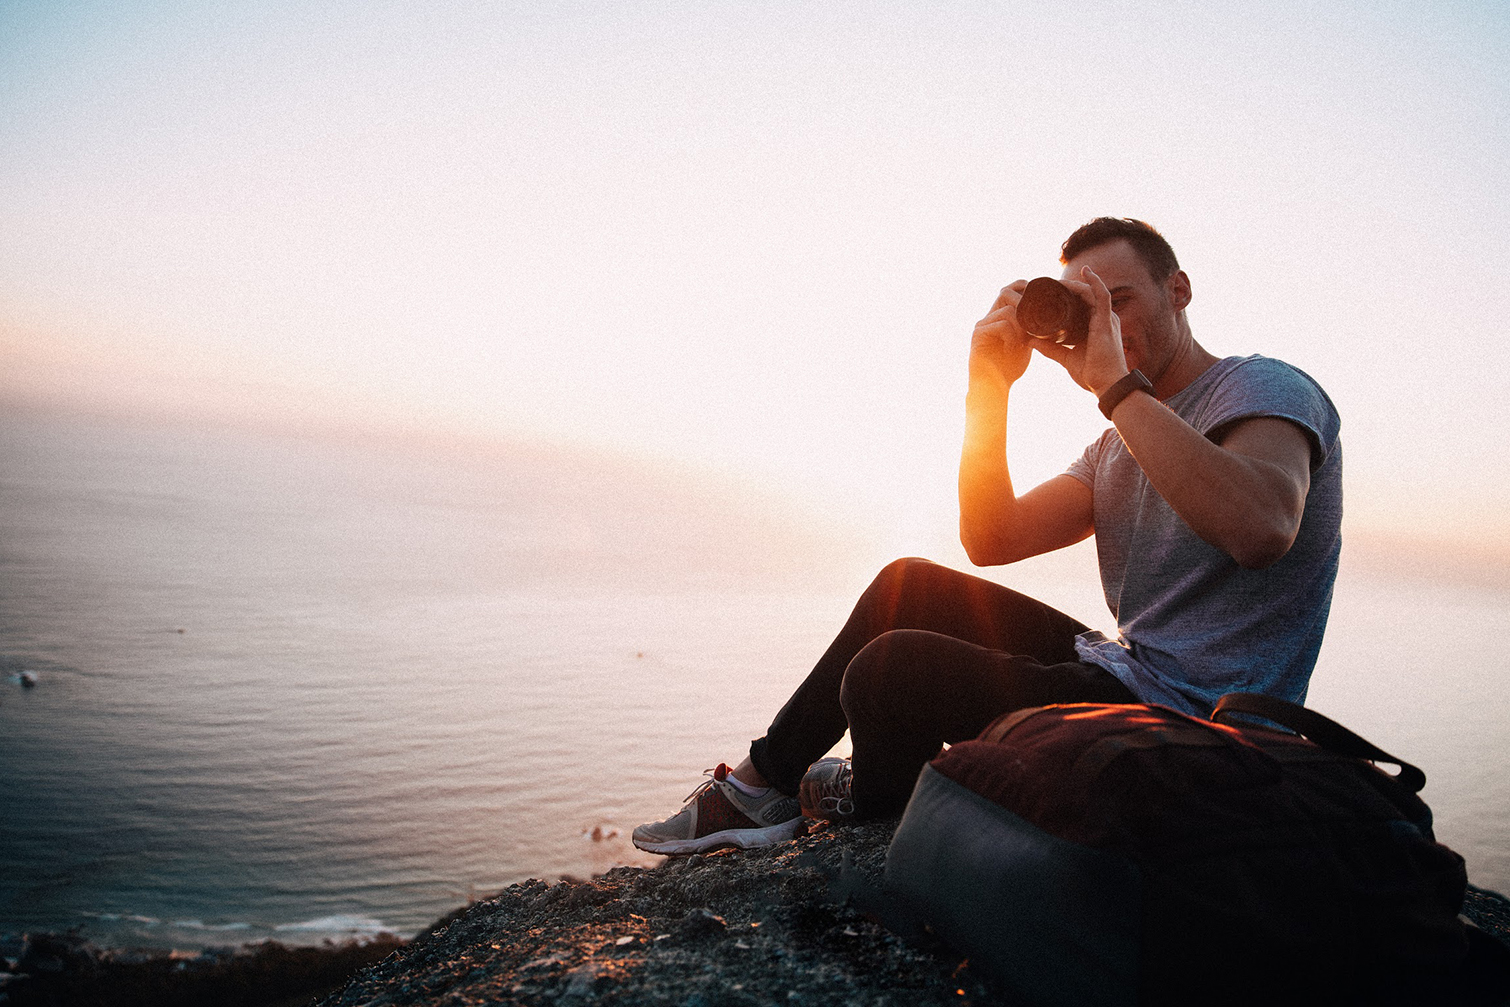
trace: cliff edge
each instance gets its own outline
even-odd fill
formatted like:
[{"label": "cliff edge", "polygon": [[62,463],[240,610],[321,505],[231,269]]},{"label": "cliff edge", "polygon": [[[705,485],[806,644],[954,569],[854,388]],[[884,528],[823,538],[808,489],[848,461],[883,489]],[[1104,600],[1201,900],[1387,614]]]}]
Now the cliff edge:
[{"label": "cliff edge", "polygon": [[[876,922],[886,852],[894,821],[817,832],[777,847],[676,858],[653,869],[618,868],[590,881],[524,882],[458,912],[321,1000],[316,1007],[401,1007],[405,1005],[566,1004],[676,1005],[686,1007],[791,1004],[920,1007],[998,1002],[960,956],[925,938],[905,940]],[[1510,942],[1510,903],[1493,893],[1470,889],[1465,915],[1501,940]]]},{"label": "cliff edge", "polygon": [[653,869],[618,868],[590,881],[523,882],[460,912],[443,929],[421,936],[319,1002],[319,1007],[381,1007],[405,1005],[538,1004],[732,1005],[809,1004],[913,1007],[992,1002],[983,984],[945,948],[903,940],[869,918],[895,821],[818,832],[766,850],[722,852],[672,859]]}]

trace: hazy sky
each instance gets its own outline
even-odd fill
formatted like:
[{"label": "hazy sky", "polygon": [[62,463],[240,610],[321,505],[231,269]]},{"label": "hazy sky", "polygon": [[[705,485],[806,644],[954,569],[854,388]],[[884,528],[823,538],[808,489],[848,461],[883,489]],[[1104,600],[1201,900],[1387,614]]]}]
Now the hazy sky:
[{"label": "hazy sky", "polygon": [[[0,397],[316,423],[333,418],[545,435],[715,466],[899,528],[950,532],[969,330],[1005,282],[1057,271],[1058,242],[1096,214],[1140,216],[1163,229],[1193,280],[1192,329],[1210,351],[1278,355],[1319,378],[1342,410],[1351,526],[1481,538],[1510,555],[1505,278],[1510,272],[1509,7],[1502,3],[664,3],[6,2],[0,4]],[[1059,472],[1104,425],[1092,401],[1047,360],[1036,360],[1016,401],[1011,456],[1022,483]]]}]

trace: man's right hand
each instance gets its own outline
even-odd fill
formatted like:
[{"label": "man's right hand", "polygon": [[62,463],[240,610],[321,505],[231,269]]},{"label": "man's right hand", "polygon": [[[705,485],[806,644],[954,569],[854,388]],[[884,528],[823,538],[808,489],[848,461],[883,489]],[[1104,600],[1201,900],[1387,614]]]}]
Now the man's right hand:
[{"label": "man's right hand", "polygon": [[1027,284],[1027,280],[1019,280],[1002,289],[990,312],[976,324],[972,338],[969,362],[969,373],[972,387],[979,381],[995,387],[1003,393],[1022,376],[1032,358],[1031,339],[1021,328],[1016,319],[1016,307]]}]

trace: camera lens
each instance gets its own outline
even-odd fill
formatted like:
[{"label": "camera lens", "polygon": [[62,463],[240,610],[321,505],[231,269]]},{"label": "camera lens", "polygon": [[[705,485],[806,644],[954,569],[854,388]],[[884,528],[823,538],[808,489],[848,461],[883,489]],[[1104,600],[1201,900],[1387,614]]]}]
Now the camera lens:
[{"label": "camera lens", "polygon": [[1062,283],[1050,277],[1038,277],[1027,284],[1016,310],[1018,322],[1029,335],[1068,346],[1078,345],[1087,339],[1090,307]]}]

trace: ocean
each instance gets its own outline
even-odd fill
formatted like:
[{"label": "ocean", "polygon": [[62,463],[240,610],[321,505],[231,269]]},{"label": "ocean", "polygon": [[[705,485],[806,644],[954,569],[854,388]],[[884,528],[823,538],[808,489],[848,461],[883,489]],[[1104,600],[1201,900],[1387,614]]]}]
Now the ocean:
[{"label": "ocean", "polygon": [[[736,761],[841,624],[881,557],[735,481],[576,449],[405,438],[305,436],[11,411],[0,412],[0,937],[77,927],[99,945],[193,949],[271,939],[299,945],[389,931],[407,936],[457,906],[529,877],[588,876],[619,864],[655,864],[627,842],[633,825],[669,814],[716,761]],[[1348,552],[1309,704],[1425,769],[1439,838],[1464,855],[1476,885],[1510,890],[1510,784],[1503,763],[1510,722],[1506,684],[1510,589],[1491,580],[1444,579],[1414,565],[1350,565]],[[1083,549],[992,576],[1059,604],[1099,597]]]}]

